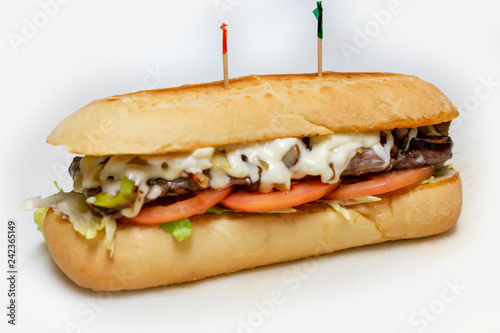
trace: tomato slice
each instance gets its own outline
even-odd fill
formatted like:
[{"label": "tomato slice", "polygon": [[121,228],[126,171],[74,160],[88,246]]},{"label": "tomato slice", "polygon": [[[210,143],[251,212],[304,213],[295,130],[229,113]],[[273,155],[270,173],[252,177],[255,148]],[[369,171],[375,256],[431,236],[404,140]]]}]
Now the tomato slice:
[{"label": "tomato slice", "polygon": [[132,218],[124,217],[120,218],[121,221],[131,222],[145,224],[153,224],[164,223],[190,217],[191,216],[205,213],[208,208],[212,207],[218,203],[232,192],[233,187],[222,189],[212,189],[199,192],[199,194],[192,198],[177,202],[167,206],[154,206],[144,207],[138,215]]},{"label": "tomato slice", "polygon": [[418,182],[431,176],[434,172],[434,166],[425,166],[417,168],[395,171],[372,176],[368,180],[346,185],[341,185],[336,189],[324,197],[324,199],[331,200],[342,200],[353,199],[359,197],[380,194],[390,192]]},{"label": "tomato slice", "polygon": [[219,203],[226,207],[245,212],[261,212],[270,211],[288,208],[314,201],[319,199],[337,187],[340,181],[334,184],[323,183],[319,180],[311,180],[292,183],[290,190],[285,192],[277,191],[268,193],[250,192],[243,190],[238,191],[228,196]]}]

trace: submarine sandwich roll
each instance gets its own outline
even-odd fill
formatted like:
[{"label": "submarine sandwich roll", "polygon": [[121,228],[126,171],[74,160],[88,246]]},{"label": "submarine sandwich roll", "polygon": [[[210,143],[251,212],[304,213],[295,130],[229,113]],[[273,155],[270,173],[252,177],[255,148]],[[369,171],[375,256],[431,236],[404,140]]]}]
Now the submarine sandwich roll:
[{"label": "submarine sandwich roll", "polygon": [[68,170],[74,181],[73,191],[25,201],[24,208],[37,210],[35,216],[54,261],[68,277],[80,286],[96,290],[138,289],[189,281],[269,264],[324,254],[347,248],[393,240],[423,237],[446,231],[456,223],[461,209],[461,184],[458,172],[445,163],[452,157],[452,141],[448,132],[450,121],[458,116],[458,111],[436,87],[413,76],[377,73],[342,73],[324,72],[322,79],[313,74],[253,76],[231,79],[229,91],[219,82],[140,92],[97,100],[64,119],[48,137],[49,144],[66,146],[70,152],[78,154]]}]

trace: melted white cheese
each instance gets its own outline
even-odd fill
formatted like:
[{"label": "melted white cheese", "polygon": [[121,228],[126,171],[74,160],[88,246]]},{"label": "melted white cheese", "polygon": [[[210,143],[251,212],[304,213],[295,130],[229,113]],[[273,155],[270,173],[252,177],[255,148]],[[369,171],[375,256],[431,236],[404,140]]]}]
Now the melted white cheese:
[{"label": "melted white cheese", "polygon": [[258,181],[260,176],[261,185],[260,190],[267,193],[273,189],[273,184],[282,184],[289,188],[291,181],[291,172],[282,160],[284,156],[293,146],[301,144],[305,147],[301,139],[293,138],[286,138],[267,141],[228,146],[225,149],[227,157],[231,166],[230,168],[225,169],[228,175],[240,178],[249,177],[253,183]]},{"label": "melted white cheese", "polygon": [[290,170],[293,174],[293,178],[299,179],[307,175],[317,176],[321,177],[322,182],[337,183],[341,174],[347,167],[351,160],[356,154],[358,148],[372,148],[385,163],[384,166],[388,165],[390,161],[390,151],[393,145],[393,140],[391,132],[387,130],[387,144],[382,146],[380,142],[380,131],[370,131],[372,132],[352,133],[340,133],[331,135],[314,137],[310,139],[311,150],[301,147],[301,154],[297,164],[293,166]]},{"label": "melted white cheese", "polygon": [[[231,177],[240,178],[249,177],[252,182],[260,181],[260,192],[270,192],[277,186],[289,189],[292,179],[298,179],[308,176],[319,176],[324,183],[336,183],[342,173],[347,167],[359,148],[372,149],[384,162],[384,167],[390,163],[390,152],[394,143],[391,131],[385,131],[387,144],[380,144],[380,131],[356,133],[337,133],[330,135],[311,137],[308,148],[301,138],[288,138],[233,145],[218,148],[218,151],[225,153],[228,163],[222,167],[211,164],[216,148],[202,148],[189,152],[150,156],[118,155],[109,157],[109,161],[102,166],[105,157],[84,156],[81,161],[80,168],[83,176],[81,185],[86,188],[95,188],[100,186],[105,193],[114,194],[119,192],[121,181],[124,176],[132,180],[138,188],[139,194],[133,206],[121,211],[124,216],[135,216],[140,210],[146,198],[155,200],[161,193],[159,186],[147,186],[147,180],[154,178],[160,178],[171,180],[197,173],[208,172],[210,179],[210,188],[222,188],[228,185]],[[297,146],[300,152],[295,164],[289,168],[282,159],[293,146]],[[91,196],[88,200],[93,201]]]},{"label": "melted white cheese", "polygon": [[403,151],[407,151],[409,148],[411,140],[417,136],[418,132],[418,128],[410,128],[408,134],[408,140],[403,150]]}]

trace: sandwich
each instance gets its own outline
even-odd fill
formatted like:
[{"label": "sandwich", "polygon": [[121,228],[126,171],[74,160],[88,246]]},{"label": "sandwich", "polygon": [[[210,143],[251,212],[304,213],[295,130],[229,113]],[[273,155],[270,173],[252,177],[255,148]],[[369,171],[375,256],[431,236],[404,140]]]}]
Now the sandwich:
[{"label": "sandwich", "polygon": [[139,92],[97,100],[68,116],[50,134],[47,141],[53,145],[63,145],[77,155],[68,170],[75,183],[71,192],[60,192],[46,198],[31,198],[22,203],[25,209],[36,209],[35,218],[55,262],[70,279],[80,286],[96,290],[131,290],[191,281],[254,267],[304,258],[369,244],[434,235],[450,229],[458,220],[462,203],[462,189],[459,173],[446,163],[452,156],[453,143],[448,132],[450,121],[458,116],[457,108],[434,86],[413,76],[378,73],[344,73],[324,72],[321,79],[314,74],[254,75],[230,80],[230,90],[218,82]]}]

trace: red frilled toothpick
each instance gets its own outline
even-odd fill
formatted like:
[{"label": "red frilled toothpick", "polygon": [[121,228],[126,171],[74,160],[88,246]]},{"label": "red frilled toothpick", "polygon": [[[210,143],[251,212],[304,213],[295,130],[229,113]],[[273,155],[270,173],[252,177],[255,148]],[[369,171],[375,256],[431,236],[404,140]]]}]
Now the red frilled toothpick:
[{"label": "red frilled toothpick", "polygon": [[227,45],[227,28],[226,30],[227,25],[223,22],[220,28],[221,28],[223,32],[222,39],[222,44],[223,60],[224,80],[224,88],[228,90],[228,66]]}]

